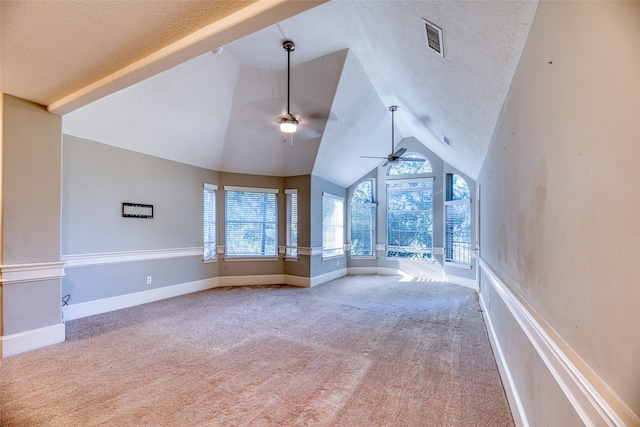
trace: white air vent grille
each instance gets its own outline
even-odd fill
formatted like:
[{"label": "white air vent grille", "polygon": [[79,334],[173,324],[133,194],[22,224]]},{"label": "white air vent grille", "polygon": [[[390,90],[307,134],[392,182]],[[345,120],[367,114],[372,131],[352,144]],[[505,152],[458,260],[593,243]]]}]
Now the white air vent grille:
[{"label": "white air vent grille", "polygon": [[445,135],[443,135],[443,142],[447,145],[451,147],[452,147],[452,140]]},{"label": "white air vent grille", "polygon": [[427,47],[444,58],[442,33],[442,29],[434,24],[424,19],[423,20],[425,31],[425,38]]}]

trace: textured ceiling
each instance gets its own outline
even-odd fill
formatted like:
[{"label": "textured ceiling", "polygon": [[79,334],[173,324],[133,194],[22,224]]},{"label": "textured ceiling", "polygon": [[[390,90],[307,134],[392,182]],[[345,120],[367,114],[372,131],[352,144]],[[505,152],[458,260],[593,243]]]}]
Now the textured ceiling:
[{"label": "textured ceiling", "polygon": [[[374,159],[363,159],[362,155],[387,156],[391,141],[389,105],[398,104],[396,138],[413,137],[472,178],[476,178],[535,13],[537,2],[379,1],[335,1],[316,6],[309,2],[29,2],[2,2],[2,91],[50,106],[69,94],[112,74],[123,90],[114,93],[109,85],[103,85],[103,92],[87,90],[97,101],[64,115],[63,132],[133,150],[217,170],[283,176],[311,173],[346,187],[380,163]],[[281,42],[288,38],[294,40],[297,49],[292,53],[291,112],[301,117],[304,128],[285,141],[275,122],[286,109],[286,55]],[[442,27],[444,35],[444,58],[426,49],[422,17]],[[266,5],[275,10],[258,14],[269,19],[256,20],[255,14],[229,21],[222,30],[209,31],[211,24],[239,14]],[[139,61],[139,68],[153,71],[121,79],[117,72],[132,61]],[[173,42],[170,62],[152,61],[153,51]],[[218,56],[206,51],[224,43],[224,50]],[[453,140],[453,148],[442,144],[442,134]],[[194,41],[194,30],[210,32]],[[76,104],[68,103],[69,111],[85,98],[79,97]]]}]

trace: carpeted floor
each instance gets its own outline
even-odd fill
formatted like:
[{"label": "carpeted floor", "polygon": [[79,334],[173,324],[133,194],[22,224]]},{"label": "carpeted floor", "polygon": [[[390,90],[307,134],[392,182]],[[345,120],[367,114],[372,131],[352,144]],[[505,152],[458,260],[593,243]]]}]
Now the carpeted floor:
[{"label": "carpeted floor", "polygon": [[488,339],[483,319],[473,290],[451,284],[428,282],[405,282],[394,276],[349,276],[310,289],[279,286],[214,289],[66,323],[67,342],[0,360],[0,426],[445,426],[514,426]]}]

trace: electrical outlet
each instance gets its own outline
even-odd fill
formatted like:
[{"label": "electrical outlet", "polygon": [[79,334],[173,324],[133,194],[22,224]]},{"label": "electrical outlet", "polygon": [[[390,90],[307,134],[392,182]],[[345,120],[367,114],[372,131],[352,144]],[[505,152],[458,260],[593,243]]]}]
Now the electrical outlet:
[{"label": "electrical outlet", "polygon": [[152,282],[152,276],[147,276],[146,282],[147,284],[151,284]]}]

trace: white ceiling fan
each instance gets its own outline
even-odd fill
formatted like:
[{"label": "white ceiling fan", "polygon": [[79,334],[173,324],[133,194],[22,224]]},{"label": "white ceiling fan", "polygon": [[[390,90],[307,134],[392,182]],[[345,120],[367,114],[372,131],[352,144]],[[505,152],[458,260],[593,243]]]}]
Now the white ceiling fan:
[{"label": "white ceiling fan", "polygon": [[[308,100],[303,97],[292,98],[291,87],[291,53],[297,48],[292,40],[285,40],[281,45],[287,53],[287,78],[286,113],[282,113],[281,103],[283,99],[271,97],[254,99],[242,105],[239,110],[239,115],[244,118],[243,123],[249,128],[263,135],[270,134],[276,129],[272,124],[277,123],[284,137],[284,141],[287,142],[287,134],[292,144],[294,133],[298,139],[309,140],[321,137],[327,122],[337,120],[328,108]],[[276,110],[280,110],[280,114],[276,116]],[[301,81],[306,81],[304,75]]]}]

